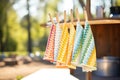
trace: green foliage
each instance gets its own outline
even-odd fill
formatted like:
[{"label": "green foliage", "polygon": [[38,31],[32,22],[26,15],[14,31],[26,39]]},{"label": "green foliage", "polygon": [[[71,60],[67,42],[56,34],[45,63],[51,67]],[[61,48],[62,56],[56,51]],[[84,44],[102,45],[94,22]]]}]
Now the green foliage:
[{"label": "green foliage", "polygon": [[17,43],[14,39],[10,38],[9,37],[9,41],[8,39],[7,45],[4,50],[7,51],[16,51],[17,45]]},{"label": "green foliage", "polygon": [[[12,4],[11,6],[9,6],[10,4],[9,0],[8,1],[6,0],[2,0],[2,2],[0,4],[0,16],[1,14],[0,19],[0,44],[2,43],[4,46],[4,52],[11,51],[6,54],[17,52],[15,53],[19,54],[23,54],[24,56],[24,53],[27,54],[26,52],[27,50],[28,34],[27,27],[28,23],[27,22],[26,15],[19,23],[18,19],[18,15],[17,15],[15,10],[12,8]],[[46,6],[42,8],[45,8],[41,10],[44,10],[44,14],[41,15],[44,17],[40,18],[40,20],[39,21],[34,18],[35,17],[30,16],[31,28],[30,30],[31,32],[32,46],[33,52],[37,51],[41,51],[40,50],[43,52],[45,51],[46,43],[47,45],[47,40],[49,32],[50,29],[48,28],[44,28],[46,27],[40,26],[41,21],[42,22],[44,22],[44,23],[48,21],[47,16],[48,18],[48,13],[50,13],[54,15],[57,10],[57,3],[61,0],[52,0],[45,2]],[[0,53],[3,46],[0,45]],[[45,0],[40,0],[43,1]],[[9,5],[7,6],[4,5]]]},{"label": "green foliage", "polygon": [[23,77],[24,76],[18,75],[16,78],[16,80],[21,80]]},{"label": "green foliage", "polygon": [[120,0],[116,0],[117,7],[118,6],[120,6]]},{"label": "green foliage", "polygon": [[[46,39],[48,35],[48,29],[44,28],[46,27],[41,27],[38,22],[37,20],[32,17],[30,18],[31,24],[31,34],[32,44],[32,48],[33,52],[42,50],[46,50],[45,49],[46,44],[45,46],[46,43]],[[26,15],[21,21],[22,28],[27,31],[27,28],[24,26],[28,26],[26,25],[27,23]],[[25,44],[24,47],[27,47],[27,42],[26,44],[25,42],[26,46]],[[23,24],[23,22],[24,22],[24,23]],[[25,27],[25,28],[24,29],[24,27]],[[22,43],[22,45],[23,45],[23,44]]]},{"label": "green foliage", "polygon": [[[23,44],[26,42],[27,36],[27,31],[23,29],[20,25],[17,20],[17,16],[15,11],[12,9],[10,10],[9,11],[9,15],[11,16],[8,16],[8,21],[9,31],[9,35],[12,39],[13,40],[17,43],[16,48],[17,49],[13,51],[25,51],[26,49]],[[6,45],[9,46],[9,45],[10,44]],[[24,33],[24,37],[23,35]],[[8,40],[10,40],[9,38]]]},{"label": "green foliage", "polygon": [[6,19],[6,10],[8,6],[9,2],[10,1],[5,0],[1,0],[0,5],[0,51],[3,51],[4,47],[4,40],[3,42],[4,38],[3,40],[4,36],[3,35],[4,31],[5,30],[3,30],[7,22]]}]

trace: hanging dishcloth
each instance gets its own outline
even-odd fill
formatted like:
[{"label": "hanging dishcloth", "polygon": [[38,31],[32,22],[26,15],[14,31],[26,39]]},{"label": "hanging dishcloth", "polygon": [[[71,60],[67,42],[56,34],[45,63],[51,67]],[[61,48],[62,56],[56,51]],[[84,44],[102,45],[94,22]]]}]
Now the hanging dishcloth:
[{"label": "hanging dishcloth", "polygon": [[60,40],[62,31],[62,24],[61,27],[59,23],[57,23],[56,26],[55,38],[55,42],[54,46],[55,44],[54,49],[54,60],[56,63],[58,54],[60,44]]},{"label": "hanging dishcloth", "polygon": [[65,66],[67,56],[68,42],[69,36],[68,29],[68,25],[65,23],[64,22],[63,29],[60,41],[60,45],[58,54],[57,61],[60,65],[61,63],[63,67],[63,64]]},{"label": "hanging dishcloth", "polygon": [[83,71],[87,72],[96,70],[96,52],[94,40],[91,28],[87,21],[86,20],[85,25],[83,36],[82,50],[80,56],[80,63],[79,61],[80,66],[82,66],[83,67]]},{"label": "hanging dishcloth", "polygon": [[73,45],[74,45],[75,33],[76,33],[75,28],[72,22],[71,24],[70,22],[69,27],[69,38],[68,47],[67,56],[67,60],[66,64],[69,68],[76,69],[76,66],[73,66],[71,63],[72,57]]},{"label": "hanging dishcloth", "polygon": [[77,66],[79,64],[80,56],[81,51],[82,47],[83,33],[83,28],[80,23],[81,22],[77,22],[76,28],[76,32],[74,46],[72,56],[72,61],[71,62],[72,64]]},{"label": "hanging dishcloth", "polygon": [[91,72],[97,69],[96,66],[96,56],[95,52],[96,54],[96,49],[94,48],[90,57],[87,63],[88,66],[84,66],[83,69],[84,72]]},{"label": "hanging dishcloth", "polygon": [[47,43],[46,50],[44,56],[45,57],[42,59],[47,60],[49,61],[52,62],[54,61],[54,44],[55,34],[56,28],[54,24],[51,26],[51,28],[50,35],[49,35]]}]

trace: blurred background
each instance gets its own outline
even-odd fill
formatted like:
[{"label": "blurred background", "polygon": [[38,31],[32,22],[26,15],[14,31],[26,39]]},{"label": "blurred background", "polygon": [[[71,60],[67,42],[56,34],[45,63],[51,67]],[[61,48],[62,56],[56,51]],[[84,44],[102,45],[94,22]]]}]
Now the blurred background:
[{"label": "blurred background", "polygon": [[32,53],[34,54],[37,53],[43,53],[45,50],[46,45],[47,41],[47,39],[49,32],[49,28],[48,28],[45,26],[39,25],[42,24],[46,24],[49,19],[48,17],[48,13],[51,13],[53,17],[55,13],[56,12],[60,12],[58,13],[62,14],[64,9],[68,10],[72,8],[73,8],[74,2],[75,1],[69,0],[71,1],[63,0],[1,0],[0,7],[0,54],[11,55],[11,54],[24,55],[28,55]]},{"label": "blurred background", "polygon": [[[49,32],[49,28],[45,28],[47,27],[39,24],[43,24],[47,23],[48,20],[49,22],[48,13],[51,13],[53,17],[54,15],[55,17],[55,13],[58,12],[61,20],[62,18],[63,20],[63,11],[66,10],[67,10],[67,14],[69,14],[69,10],[72,9],[78,8],[80,13],[80,18],[83,19],[84,19],[82,6],[83,7],[85,5],[79,2],[83,1],[86,5],[86,0],[46,0],[1,0],[0,5],[0,54],[3,53],[8,55],[13,53],[19,55],[30,55],[30,53],[36,54],[34,53],[40,53],[42,54],[45,50],[47,39]],[[91,8],[90,12],[92,16],[92,18],[99,18],[99,16],[103,18],[109,18],[110,16],[110,7],[113,6],[119,6],[120,4],[120,0],[91,0],[91,3],[90,8]],[[100,10],[104,10],[103,11],[102,15],[97,13],[99,13]],[[97,11],[98,9],[99,11]]]},{"label": "blurred background", "polygon": [[[4,65],[14,65],[18,64],[21,60],[25,62],[23,63],[28,63],[32,61],[30,57],[35,57],[36,60],[44,62],[42,58],[44,54],[50,30],[49,24],[48,24],[50,20],[49,19],[48,13],[50,13],[54,19],[56,12],[60,13],[59,14],[59,18],[62,22],[63,18],[63,13],[65,9],[67,12],[67,19],[69,22],[70,16],[69,17],[70,11],[70,9],[73,9],[74,19],[76,19],[75,13],[75,9],[78,8],[81,21],[84,21],[83,7],[86,6],[89,20],[93,21],[96,20],[102,20],[96,26],[96,23],[92,24],[92,28],[95,39],[96,45],[97,54],[97,58],[104,57],[102,58],[103,59],[110,59],[110,62],[116,63],[115,64],[116,68],[113,67],[113,66],[114,64],[111,64],[107,66],[107,63],[109,63],[109,61],[104,64],[105,69],[103,72],[99,73],[99,75],[104,72],[110,73],[108,71],[112,72],[111,73],[112,75],[113,73],[114,72],[119,72],[114,74],[120,75],[117,74],[120,73],[119,69],[120,65],[120,61],[119,64],[118,61],[111,61],[111,59],[114,60],[120,60],[120,58],[115,59],[112,57],[120,57],[120,37],[119,39],[120,31],[120,21],[119,23],[120,17],[120,0],[0,0],[0,75],[5,78],[5,77],[9,75],[7,70],[9,70],[11,75],[11,70],[15,74],[11,76],[17,75],[18,78],[21,77],[20,75],[26,76],[22,72],[18,71],[19,73],[20,74],[16,74],[16,70],[18,68],[14,67],[14,71],[10,66],[9,69]],[[44,65],[40,63],[39,64],[35,63],[33,64],[29,64],[29,65],[23,68],[22,66],[23,72],[25,69],[29,72],[31,69],[31,67],[29,69],[28,66],[34,66],[34,68],[33,72],[41,67],[46,67],[41,65]],[[109,77],[109,78],[94,77],[94,80],[119,80],[120,78],[113,78]],[[75,76],[80,77],[82,79],[86,78],[84,76],[80,76],[82,71],[79,74],[78,69],[75,72]],[[108,70],[109,66],[112,66],[113,68],[112,69],[116,71],[110,71],[111,70],[111,68]],[[4,72],[6,76],[2,76],[1,72]],[[98,60],[98,65],[103,62],[100,60],[99,62]],[[101,64],[100,68],[103,68],[103,64]],[[107,22],[103,21],[107,19],[108,20]],[[16,63],[17,59],[19,62]],[[5,72],[5,67],[6,68],[6,72]],[[105,57],[103,56],[107,56],[109,57]],[[49,65],[52,63],[48,63]],[[14,79],[9,79],[12,80]]]}]

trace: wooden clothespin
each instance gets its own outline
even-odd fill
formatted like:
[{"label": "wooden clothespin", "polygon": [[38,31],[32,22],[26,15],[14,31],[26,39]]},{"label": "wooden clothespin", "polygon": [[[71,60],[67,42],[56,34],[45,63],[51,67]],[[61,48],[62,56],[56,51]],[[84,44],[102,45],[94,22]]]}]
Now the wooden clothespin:
[{"label": "wooden clothespin", "polygon": [[52,18],[50,12],[49,14],[50,20],[52,23],[53,25],[54,23],[54,22]]},{"label": "wooden clothespin", "polygon": [[70,15],[72,24],[74,20],[73,17],[73,10],[71,8]]},{"label": "wooden clothespin", "polygon": [[66,23],[66,10],[64,10],[64,23]]},{"label": "wooden clothespin", "polygon": [[59,20],[58,13],[56,13],[56,19],[57,23],[61,22]]},{"label": "wooden clothespin", "polygon": [[80,22],[80,20],[78,8],[76,8],[76,11],[77,21]]},{"label": "wooden clothespin", "polygon": [[84,11],[85,20],[88,21],[88,17],[87,12],[85,6],[84,9],[83,7]]},{"label": "wooden clothespin", "polygon": [[[60,23],[58,15],[58,13],[56,13],[56,18],[57,24],[61,25],[59,23]],[[59,27],[62,28],[61,26]]]}]

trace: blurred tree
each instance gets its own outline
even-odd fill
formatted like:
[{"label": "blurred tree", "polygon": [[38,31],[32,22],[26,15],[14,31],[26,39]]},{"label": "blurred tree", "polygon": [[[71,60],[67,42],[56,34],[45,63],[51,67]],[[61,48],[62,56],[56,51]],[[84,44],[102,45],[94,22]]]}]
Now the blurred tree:
[{"label": "blurred tree", "polygon": [[46,23],[48,19],[48,13],[52,14],[52,16],[56,16],[55,15],[58,10],[58,3],[63,0],[48,0],[50,1],[46,0],[40,0],[40,2],[45,4],[44,7],[39,8],[39,10],[43,10],[43,14],[40,16],[42,16],[40,20],[40,23]]},{"label": "blurred tree", "polygon": [[8,0],[1,0],[0,5],[0,51],[3,52],[5,47],[4,44],[5,46],[5,38],[3,33],[5,33],[5,29],[7,25],[7,10],[10,4]]},{"label": "blurred tree", "polygon": [[116,2],[117,6],[120,6],[120,0],[117,0]]},{"label": "blurred tree", "polygon": [[[39,10],[43,12],[43,14],[40,13],[42,17],[39,19],[41,21],[36,20],[39,18],[35,19],[37,18],[30,16],[31,27],[30,31],[31,31],[32,47],[33,52],[37,51],[42,50],[42,51],[46,49],[45,48],[47,41],[47,37],[49,32],[49,28],[46,28],[39,25],[41,23],[43,23],[47,22],[48,18],[47,20],[48,14],[46,14],[50,12],[52,15],[54,12],[54,15],[57,10],[57,5],[60,0],[52,0],[48,1],[44,0],[40,0],[40,3],[44,3],[45,4],[44,7],[39,7],[38,10],[39,12]],[[27,26],[28,24],[27,19],[27,15],[25,15],[22,19],[20,23],[23,29],[26,30],[27,30]],[[24,47],[27,47],[27,43],[25,43]],[[30,7],[31,9],[31,6]]]},{"label": "blurred tree", "polygon": [[[26,41],[24,40],[23,40],[26,35],[22,36],[21,32],[22,33],[25,33],[25,31],[23,31],[17,20],[17,16],[15,10],[13,10],[12,5],[16,2],[18,1],[16,0],[1,0],[0,7],[0,16],[1,14],[0,19],[0,52],[15,51],[20,49],[20,45],[23,45],[20,43]],[[25,50],[25,47],[24,49],[22,48],[21,50]]]},{"label": "blurred tree", "polygon": [[[18,21],[17,19],[18,17],[14,9],[13,11],[13,8],[10,8],[8,12],[9,15],[8,16],[7,21],[9,22],[7,22],[9,30],[9,36],[13,39],[14,43],[11,43],[11,45],[16,43],[16,47],[12,47],[15,49],[12,51],[26,51],[26,45],[25,45],[27,38],[27,31],[22,27],[21,26]],[[6,46],[9,46],[10,42],[9,44]]]},{"label": "blurred tree", "polygon": [[[21,23],[18,22],[18,15],[17,15],[15,10],[14,10],[12,5],[17,3],[18,2],[20,1],[18,0],[1,0],[0,5],[0,52],[7,51],[16,51],[20,52],[23,51],[27,51],[27,29],[26,25],[28,25],[27,21],[26,20],[24,16],[22,20],[21,19]],[[48,13],[51,13],[53,17],[56,11],[57,13],[57,8],[58,2],[61,0],[49,0],[51,1],[44,0],[40,0],[40,1],[45,3],[45,6],[41,8],[38,9],[41,10],[43,14],[41,14],[42,18],[41,16],[38,22],[38,18],[33,17],[30,15],[31,28],[30,32],[31,30],[31,37],[33,42],[32,47],[33,45],[33,50],[36,51],[36,50],[40,50],[44,51],[45,49],[45,48],[47,41],[48,34],[50,29],[39,25],[39,24],[43,22],[47,22],[48,18]],[[21,24],[23,25],[20,25]]]},{"label": "blurred tree", "polygon": [[[40,28],[39,22],[33,17],[30,18],[31,26],[31,31],[32,35],[31,33],[32,43],[33,51],[45,50],[45,48],[47,41],[46,42],[49,30],[49,28],[42,27],[42,25]],[[28,23],[27,24],[27,20],[26,16],[24,16],[20,23],[23,29],[27,31],[27,27],[26,27]],[[27,44],[27,43],[26,42],[26,44]],[[40,43],[40,44],[39,45],[39,43]]]}]

